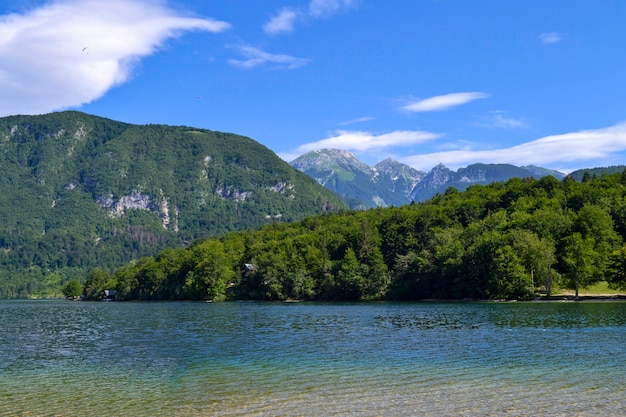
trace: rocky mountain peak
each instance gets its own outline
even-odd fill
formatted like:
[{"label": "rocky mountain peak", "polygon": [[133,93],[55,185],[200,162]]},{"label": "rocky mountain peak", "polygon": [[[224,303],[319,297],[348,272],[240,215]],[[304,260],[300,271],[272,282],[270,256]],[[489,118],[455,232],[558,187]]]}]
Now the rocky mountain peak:
[{"label": "rocky mountain peak", "polygon": [[371,167],[361,162],[350,152],[334,149],[322,149],[307,153],[293,161],[291,165],[317,180],[321,184],[340,196],[353,208],[367,208],[379,206],[398,205],[406,204],[412,201],[423,201],[438,193],[442,193],[449,187],[455,187],[461,191],[473,184],[486,184],[497,181],[505,181],[513,177],[532,177],[539,178],[548,174],[562,179],[565,174],[538,167],[518,167],[508,164],[474,164],[455,172],[446,167],[443,163],[439,163],[426,173],[390,158],[384,160]]}]

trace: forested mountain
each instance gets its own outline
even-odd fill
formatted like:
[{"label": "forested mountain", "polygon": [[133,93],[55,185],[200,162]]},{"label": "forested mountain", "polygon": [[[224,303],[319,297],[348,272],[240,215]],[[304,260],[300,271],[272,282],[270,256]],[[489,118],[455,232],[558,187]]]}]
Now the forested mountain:
[{"label": "forested mountain", "polygon": [[204,300],[244,299],[275,300],[406,300],[431,299],[528,299],[540,294],[549,294],[554,286],[580,289],[599,281],[608,281],[611,286],[626,289],[626,171],[580,182],[568,177],[561,181],[553,177],[513,179],[488,185],[472,185],[462,192],[452,188],[428,201],[401,206],[320,215],[293,223],[277,223],[252,231],[230,233],[220,238],[200,239],[183,249],[168,249],[153,257],[146,257],[130,263],[111,273],[100,268],[91,272],[84,286],[87,297],[98,299],[105,288],[116,288],[120,300],[172,300],[181,299]]},{"label": "forested mountain", "polygon": [[9,297],[36,293],[53,288],[93,267],[113,268],[135,258],[153,254],[166,247],[177,247],[201,237],[214,236],[237,230],[257,228],[268,223],[298,220],[308,216],[345,207],[338,197],[277,157],[273,152],[249,138],[202,129],[156,125],[141,126],[122,123],[77,112],[60,112],[38,116],[15,116],[0,118],[0,266],[0,296]]},{"label": "forested mountain", "polygon": [[305,173],[327,188],[339,195],[353,209],[406,205],[412,201],[422,202],[439,193],[445,192],[448,187],[454,187],[461,192],[471,185],[505,181],[511,178],[523,178],[530,177],[539,178],[549,175],[561,179],[566,176],[560,172],[534,166],[518,167],[507,164],[474,164],[455,172],[440,164],[434,167],[427,174],[389,158],[372,167],[361,162],[349,152],[332,149],[325,149],[306,153],[290,163],[294,167]]},{"label": "forested mountain", "polygon": [[591,179],[600,177],[606,174],[610,174],[619,173],[623,172],[626,166],[622,165],[616,165],[618,166],[602,167],[586,169],[581,169],[570,173],[568,176],[573,179],[579,181],[586,181]]}]

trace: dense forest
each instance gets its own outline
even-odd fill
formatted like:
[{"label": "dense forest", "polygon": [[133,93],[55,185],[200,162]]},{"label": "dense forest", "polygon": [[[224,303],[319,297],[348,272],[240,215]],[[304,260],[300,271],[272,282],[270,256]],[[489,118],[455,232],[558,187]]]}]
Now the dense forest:
[{"label": "dense forest", "polygon": [[[626,171],[599,177],[585,175],[580,182],[570,177],[560,181],[551,176],[535,179],[515,179],[485,186],[475,185],[462,192],[452,188],[428,201],[397,207],[324,214],[293,223],[275,223],[258,229],[225,234],[221,237],[198,239],[185,248],[168,248],[153,257],[143,257],[112,271],[95,268],[83,284],[72,282],[75,293],[84,290],[87,299],[100,299],[104,289],[116,289],[118,300],[215,300],[238,299],[273,300],[393,300],[444,299],[528,299],[540,293],[549,294],[554,286],[580,289],[599,281],[608,281],[612,287],[626,288]],[[72,295],[69,283],[65,293]]]},{"label": "dense forest", "polygon": [[94,267],[113,269],[134,259],[154,255],[168,247],[183,247],[201,237],[220,236],[232,231],[257,228],[276,221],[296,221],[315,214],[344,207],[339,198],[279,158],[270,150],[252,139],[233,134],[181,126],[133,125],[72,111],[35,116],[13,116],[0,118],[0,275],[0,297],[54,296],[66,282],[74,278],[81,279]]}]

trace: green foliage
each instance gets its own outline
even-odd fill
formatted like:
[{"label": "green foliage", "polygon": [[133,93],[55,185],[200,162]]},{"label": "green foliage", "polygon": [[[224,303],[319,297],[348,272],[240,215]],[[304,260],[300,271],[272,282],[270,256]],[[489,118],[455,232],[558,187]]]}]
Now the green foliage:
[{"label": "green foliage", "polygon": [[607,279],[610,288],[626,290],[626,245],[622,245],[621,248],[614,251],[610,254],[607,269]]},{"label": "green foliage", "polygon": [[574,286],[576,291],[576,297],[578,297],[580,287],[584,288],[598,281],[599,277],[596,274],[597,269],[595,263],[598,258],[598,254],[594,251],[595,242],[593,238],[583,238],[580,233],[576,232],[564,238],[563,259],[564,268],[568,282],[569,287]]},{"label": "green foliage", "polygon": [[107,289],[111,289],[111,278],[108,272],[101,268],[96,268],[88,275],[84,285],[84,295],[86,300],[101,300],[104,295],[104,291]]},{"label": "green foliage", "polygon": [[65,297],[75,299],[79,297],[83,294],[83,287],[77,279],[72,279],[63,287],[62,292]]},{"label": "green foliage", "polygon": [[193,247],[190,255],[193,259],[193,269],[187,273],[185,282],[184,291],[191,300],[208,300],[221,301],[226,299],[226,291],[228,283],[232,281],[234,277],[234,272],[228,264],[222,242],[218,240],[207,240]]}]

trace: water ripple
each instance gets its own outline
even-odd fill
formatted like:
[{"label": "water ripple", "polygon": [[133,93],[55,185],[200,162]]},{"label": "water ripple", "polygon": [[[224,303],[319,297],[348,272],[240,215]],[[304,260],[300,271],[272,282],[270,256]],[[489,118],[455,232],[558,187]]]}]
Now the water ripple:
[{"label": "water ripple", "polygon": [[397,416],[414,415],[513,416],[626,416],[626,303],[569,303],[547,304],[471,303],[373,304],[148,303],[0,302],[0,321],[3,331],[0,340],[0,416],[105,416],[116,415],[153,416]]}]

